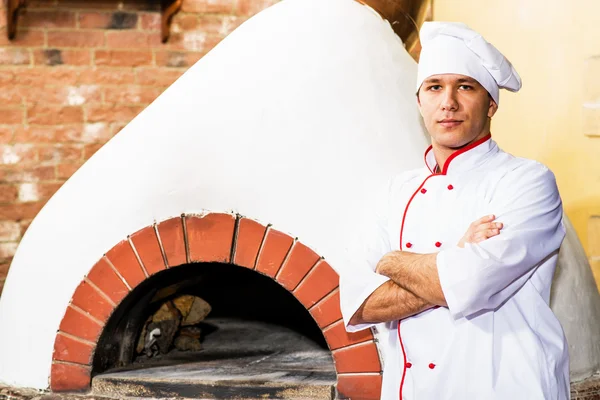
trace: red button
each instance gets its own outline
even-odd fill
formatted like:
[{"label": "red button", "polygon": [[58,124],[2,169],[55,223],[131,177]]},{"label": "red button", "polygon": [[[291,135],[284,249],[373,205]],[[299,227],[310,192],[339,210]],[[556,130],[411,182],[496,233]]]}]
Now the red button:
[{"label": "red button", "polygon": [[436,365],[434,363],[430,363],[429,366],[430,369],[434,369]]},{"label": "red button", "polygon": [[425,194],[427,191],[424,187],[422,190],[421,188],[421,193]]},{"label": "red button", "polygon": [[442,243],[438,242],[437,243],[436,241],[435,246],[439,248],[440,246],[441,248]]},{"label": "red button", "polygon": [[412,363],[408,362],[405,364],[406,369],[407,368],[411,368],[412,367]]},{"label": "red button", "polygon": [[454,189],[453,185],[449,184],[451,185],[448,185],[447,189],[448,187],[448,190],[453,190]]},{"label": "red button", "polygon": [[408,248],[411,248],[412,246],[412,244],[411,243],[407,243],[404,245]]}]

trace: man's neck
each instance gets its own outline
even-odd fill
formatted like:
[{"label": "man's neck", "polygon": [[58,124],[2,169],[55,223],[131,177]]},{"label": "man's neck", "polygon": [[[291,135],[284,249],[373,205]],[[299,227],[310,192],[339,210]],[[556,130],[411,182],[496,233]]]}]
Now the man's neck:
[{"label": "man's neck", "polygon": [[453,153],[454,153],[487,136],[491,132],[485,131],[479,135],[471,141],[467,143],[462,146],[456,148],[452,148],[438,145],[435,141],[432,141],[432,150],[437,164],[437,168],[436,173],[442,171],[447,161]]}]

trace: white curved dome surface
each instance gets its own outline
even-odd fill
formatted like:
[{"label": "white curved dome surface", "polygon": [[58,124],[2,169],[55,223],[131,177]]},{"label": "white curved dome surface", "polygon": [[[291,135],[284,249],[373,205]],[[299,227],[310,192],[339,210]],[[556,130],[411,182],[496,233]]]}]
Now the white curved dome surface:
[{"label": "white curved dome surface", "polygon": [[247,21],[195,65],[96,154],[50,200],[30,226],[17,251],[0,302],[0,383],[23,387],[47,389],[56,332],[74,290],[97,260],[115,244],[144,226],[184,213],[201,213],[207,211],[234,211],[297,236],[339,270],[352,253],[360,255],[359,239],[381,186],[395,173],[422,165],[422,152],[427,144],[415,103],[414,88],[416,66],[389,25],[370,9],[352,0],[285,0]]}]

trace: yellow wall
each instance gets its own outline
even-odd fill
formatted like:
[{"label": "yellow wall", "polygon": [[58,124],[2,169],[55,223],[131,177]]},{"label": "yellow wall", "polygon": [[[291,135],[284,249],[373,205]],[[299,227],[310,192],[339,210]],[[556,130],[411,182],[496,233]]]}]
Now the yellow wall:
[{"label": "yellow wall", "polygon": [[[434,20],[461,21],[479,32],[509,58],[523,79],[523,89],[515,94],[501,90],[500,107],[492,122],[492,135],[503,149],[518,156],[535,159],[549,166],[555,172],[566,212],[573,224],[590,259],[597,282],[600,286],[600,194],[600,18],[600,0],[434,0]],[[584,102],[589,104],[584,111]]]}]

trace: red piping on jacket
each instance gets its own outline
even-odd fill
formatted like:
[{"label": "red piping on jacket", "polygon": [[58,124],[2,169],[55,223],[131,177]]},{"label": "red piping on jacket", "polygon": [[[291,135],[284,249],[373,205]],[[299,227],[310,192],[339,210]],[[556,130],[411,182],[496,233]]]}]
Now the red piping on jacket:
[{"label": "red piping on jacket", "polygon": [[[414,198],[420,191],[429,178],[434,177],[432,176],[446,175],[450,164],[456,157],[478,146],[491,138],[491,134],[489,134],[484,137],[466,146],[450,155],[446,161],[442,170],[439,174],[434,173],[427,163],[427,154],[434,148],[430,145],[426,150],[424,155],[425,163],[432,175],[427,176],[410,198],[405,208],[401,224],[399,248],[402,250],[402,240],[405,220],[407,213],[409,207]],[[403,385],[406,373],[406,363],[407,361],[406,354],[401,336],[400,330],[401,320],[398,320],[398,336],[403,356],[404,361],[402,378],[401,380],[399,394],[399,399],[402,400]]]}]

